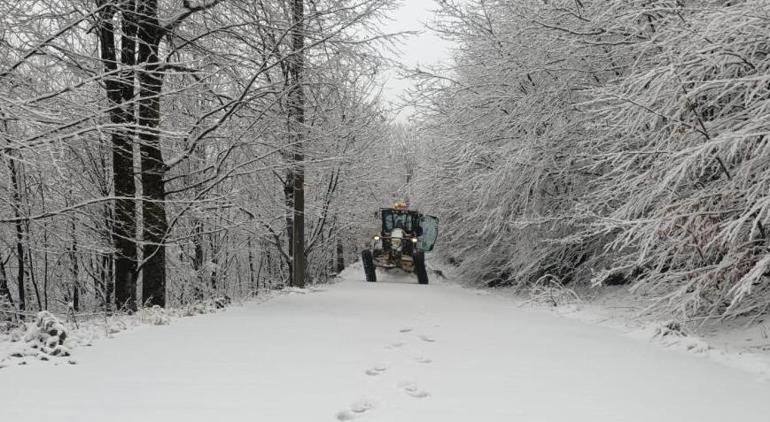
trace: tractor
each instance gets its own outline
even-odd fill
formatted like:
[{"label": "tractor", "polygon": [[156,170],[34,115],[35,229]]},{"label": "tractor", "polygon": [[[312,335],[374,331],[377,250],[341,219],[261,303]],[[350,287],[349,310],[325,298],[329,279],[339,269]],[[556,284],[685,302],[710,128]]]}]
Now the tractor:
[{"label": "tractor", "polygon": [[422,214],[414,210],[409,210],[403,202],[397,202],[393,208],[383,208],[378,212],[382,225],[380,233],[372,238],[371,247],[362,251],[362,261],[367,282],[377,282],[375,267],[387,269],[399,268],[403,271],[416,274],[419,284],[429,284],[425,260],[425,253],[432,251],[438,234],[438,218]]}]

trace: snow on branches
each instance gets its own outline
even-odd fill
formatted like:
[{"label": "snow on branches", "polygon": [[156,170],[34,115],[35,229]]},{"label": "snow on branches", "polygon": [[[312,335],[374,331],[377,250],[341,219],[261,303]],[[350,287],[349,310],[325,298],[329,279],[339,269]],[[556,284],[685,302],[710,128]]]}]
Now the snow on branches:
[{"label": "snow on branches", "polygon": [[488,284],[530,284],[546,276],[563,284],[604,280],[609,273],[616,284],[632,283],[637,292],[658,297],[660,308],[682,315],[730,316],[765,312],[769,309],[767,228],[770,211],[770,146],[768,142],[770,91],[770,20],[770,4],[763,1],[593,1],[514,2],[480,1],[465,6],[444,1],[437,30],[460,44],[450,78],[422,73],[424,130],[437,146],[422,180],[433,206],[444,208],[445,244],[452,244],[451,257],[469,274]]}]

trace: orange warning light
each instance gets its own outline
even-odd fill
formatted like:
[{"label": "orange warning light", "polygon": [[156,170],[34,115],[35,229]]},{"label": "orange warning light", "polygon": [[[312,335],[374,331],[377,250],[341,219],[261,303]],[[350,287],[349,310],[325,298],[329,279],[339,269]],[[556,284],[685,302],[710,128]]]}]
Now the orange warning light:
[{"label": "orange warning light", "polygon": [[406,209],[407,207],[406,203],[402,201],[396,201],[393,206],[394,209]]}]

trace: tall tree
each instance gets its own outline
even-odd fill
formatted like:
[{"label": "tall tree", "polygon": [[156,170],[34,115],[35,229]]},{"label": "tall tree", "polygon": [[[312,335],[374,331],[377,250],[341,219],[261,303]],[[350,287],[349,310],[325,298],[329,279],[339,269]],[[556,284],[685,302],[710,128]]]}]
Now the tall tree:
[{"label": "tall tree", "polygon": [[160,42],[165,30],[160,24],[158,17],[158,0],[139,0],[137,25],[138,43],[138,56],[137,63],[140,67],[138,73],[139,94],[138,103],[138,121],[141,163],[143,233],[142,300],[144,304],[151,305],[166,306],[166,251],[165,244],[168,228],[165,205],[166,197],[164,179],[166,168],[160,145],[159,125],[160,121],[160,100],[163,78],[158,55]]},{"label": "tall tree", "polygon": [[305,38],[304,7],[304,0],[292,0],[292,56],[290,62],[290,89],[289,94],[290,126],[293,154],[292,180],[293,184],[292,259],[292,285],[296,287],[305,287],[305,248],[305,179],[304,156],[305,128],[305,98],[303,82]]},{"label": "tall tree", "polygon": [[[115,249],[114,270],[115,305],[117,309],[136,310],[137,249],[136,244],[136,217],[133,146],[132,131],[135,121],[132,103],[134,96],[133,67],[135,63],[136,45],[135,41],[136,27],[136,7],[135,0],[124,0],[117,4],[111,0],[98,0],[99,16],[97,28],[100,48],[100,56],[105,74],[104,84],[109,104],[108,113],[113,128],[111,132],[112,150],[112,177],[115,197],[114,220],[112,227],[113,245]],[[122,31],[117,31],[114,22],[117,14],[121,15]],[[120,45],[120,59],[117,53],[116,34],[122,34]],[[109,297],[104,301],[109,304]]]}]

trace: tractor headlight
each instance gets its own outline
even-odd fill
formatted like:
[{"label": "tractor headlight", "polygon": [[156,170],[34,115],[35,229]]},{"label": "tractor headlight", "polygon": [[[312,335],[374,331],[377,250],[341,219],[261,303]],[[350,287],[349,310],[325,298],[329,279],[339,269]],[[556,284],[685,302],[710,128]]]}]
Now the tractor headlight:
[{"label": "tractor headlight", "polygon": [[412,243],[416,244],[418,241],[418,240],[416,237],[411,239]]},{"label": "tractor headlight", "polygon": [[376,235],[375,234],[374,239],[375,241],[379,241],[380,240],[380,236]]}]

